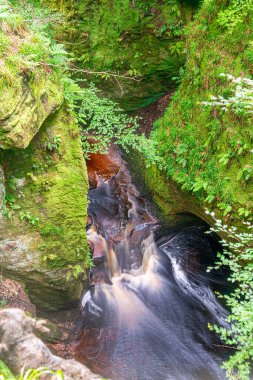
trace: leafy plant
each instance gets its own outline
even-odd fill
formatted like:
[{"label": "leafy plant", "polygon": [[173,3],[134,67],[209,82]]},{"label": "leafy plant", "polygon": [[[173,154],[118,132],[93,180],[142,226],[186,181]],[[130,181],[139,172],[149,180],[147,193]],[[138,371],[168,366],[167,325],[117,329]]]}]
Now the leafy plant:
[{"label": "leafy plant", "polygon": [[88,268],[90,269],[95,266],[93,260],[91,252],[89,251],[87,255],[86,256],[86,263]]},{"label": "leafy plant", "polygon": [[249,114],[253,114],[253,80],[248,78],[240,77],[234,77],[233,75],[221,73],[219,77],[225,78],[235,84],[237,86],[232,90],[232,96],[225,98],[221,95],[217,96],[211,96],[209,101],[200,102],[202,105],[211,106],[219,106],[223,111],[227,112],[231,107],[236,113],[240,114],[242,110]]},{"label": "leafy plant", "polygon": [[27,369],[23,368],[19,376],[18,377],[14,377],[8,369],[4,364],[4,363],[0,361],[0,380],[36,380],[46,376],[47,379],[62,380],[64,380],[64,375],[62,371],[63,370],[58,370],[54,371],[49,369],[45,367],[43,367],[35,369]]},{"label": "leafy plant", "polygon": [[217,20],[218,24],[224,28],[228,29],[229,33],[232,33],[237,24],[243,22],[244,19],[252,7],[253,3],[252,0],[231,0],[229,6],[227,7],[223,10],[219,12]]},{"label": "leafy plant", "polygon": [[6,365],[1,359],[0,361],[0,380],[16,380],[14,376]]},{"label": "leafy plant", "polygon": [[225,216],[229,213],[232,212],[232,206],[228,204],[221,202],[222,203],[218,203],[218,206],[221,211],[222,209],[223,215],[224,216]]},{"label": "leafy plant", "polygon": [[62,142],[61,137],[58,135],[56,135],[51,137],[45,141],[44,145],[46,150],[50,151],[48,152],[53,152],[58,150]]},{"label": "leafy plant", "polygon": [[13,10],[10,6],[8,2],[4,0],[0,0],[0,21],[7,23],[13,30],[16,30],[22,26],[24,26],[24,21],[20,14],[13,12]]},{"label": "leafy plant", "polygon": [[73,276],[76,279],[80,277],[80,275],[84,273],[84,269],[81,265],[77,264],[78,265],[69,265],[68,268],[69,269],[67,273],[67,277],[66,275],[67,280],[71,280],[69,279]]},{"label": "leafy plant", "polygon": [[3,207],[3,216],[10,220],[12,219],[15,213],[15,211],[20,210],[21,208],[16,202],[16,198],[11,194],[10,193],[6,193],[4,200]]},{"label": "leafy plant", "polygon": [[21,221],[23,221],[28,222],[31,226],[36,227],[39,223],[40,220],[39,217],[33,215],[29,212],[22,210],[21,210],[19,214],[19,217]]},{"label": "leafy plant", "polygon": [[64,76],[63,81],[65,89],[65,96],[76,116],[76,122],[78,123],[81,133],[82,146],[85,158],[89,158],[91,153],[98,153],[107,154],[109,145],[112,141],[124,148],[127,152],[129,147],[138,150],[147,157],[149,163],[152,156],[153,162],[157,162],[161,167],[162,159],[157,155],[154,141],[148,139],[143,135],[138,135],[137,130],[139,126],[137,118],[130,117],[123,112],[116,103],[108,99],[102,98],[98,96],[99,92],[93,84],[88,88],[82,89],[73,79]]},{"label": "leafy plant", "polygon": [[238,209],[238,214],[241,216],[246,218],[250,216],[251,213],[250,210],[248,210],[245,208],[242,207]]},{"label": "leafy plant", "polygon": [[39,191],[41,192],[46,191],[50,191],[51,187],[51,185],[50,181],[46,180],[43,180],[39,187]]},{"label": "leafy plant", "polygon": [[249,222],[244,222],[245,230],[241,232],[235,227],[222,224],[222,221],[216,218],[214,212],[205,211],[207,214],[211,215],[214,221],[214,227],[210,230],[227,237],[221,240],[224,250],[217,255],[218,261],[215,265],[216,268],[226,266],[230,268],[230,272],[229,281],[236,284],[236,288],[230,294],[220,295],[226,302],[232,313],[228,317],[228,321],[230,325],[230,330],[216,325],[212,327],[220,336],[223,341],[228,345],[236,348],[235,353],[230,356],[229,360],[224,363],[223,367],[227,372],[228,379],[239,380],[247,380],[250,378],[251,366],[253,359],[253,265],[252,261],[253,257],[253,238],[252,229],[253,225]]},{"label": "leafy plant", "polygon": [[208,186],[208,182],[203,180],[202,178],[197,177],[194,183],[191,188],[193,192],[195,192],[199,191],[203,189],[204,190],[206,190]]},{"label": "leafy plant", "polygon": [[182,52],[183,47],[184,45],[182,41],[179,41],[175,43],[170,45],[170,50],[171,54],[178,55],[180,56]]},{"label": "leafy plant", "polygon": [[253,170],[253,166],[249,165],[244,165],[246,166],[242,168],[238,173],[237,179],[238,178],[240,180],[245,180],[243,181],[247,182],[252,178]]},{"label": "leafy plant", "polygon": [[219,158],[219,162],[223,164],[221,165],[227,166],[227,165],[233,156],[231,153],[223,153],[225,154],[221,154],[219,157],[221,158]]},{"label": "leafy plant", "polygon": [[64,375],[62,371],[61,370],[53,371],[45,367],[40,367],[42,368],[34,369],[30,369],[26,370],[24,369],[22,370],[20,375],[17,380],[35,380],[39,379],[43,376],[47,376],[47,378],[53,378],[56,380],[64,380]]}]

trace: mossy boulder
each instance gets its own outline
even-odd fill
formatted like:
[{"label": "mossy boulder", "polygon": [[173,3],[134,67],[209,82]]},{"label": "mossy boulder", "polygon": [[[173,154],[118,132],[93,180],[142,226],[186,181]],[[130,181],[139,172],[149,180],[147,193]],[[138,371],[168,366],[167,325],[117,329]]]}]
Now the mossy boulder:
[{"label": "mossy boulder", "polygon": [[36,81],[29,81],[19,76],[16,82],[12,85],[1,86],[0,93],[1,100],[0,123],[0,148],[26,148],[32,139],[39,130],[46,118],[60,107],[63,101],[63,90],[59,84],[59,81],[55,81],[48,79],[46,73],[42,73],[37,77]]}]

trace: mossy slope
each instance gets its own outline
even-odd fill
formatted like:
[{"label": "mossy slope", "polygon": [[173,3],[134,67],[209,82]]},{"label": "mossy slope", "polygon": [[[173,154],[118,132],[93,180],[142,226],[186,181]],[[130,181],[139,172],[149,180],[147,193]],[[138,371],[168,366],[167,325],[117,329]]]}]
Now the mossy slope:
[{"label": "mossy slope", "polygon": [[[252,29],[252,10],[235,25],[222,27],[218,21],[222,11],[227,8],[223,1],[205,1],[195,21],[188,27],[187,38],[188,59],[186,64],[184,78],[171,103],[164,115],[156,124],[152,137],[158,144],[159,154],[164,157],[166,164],[166,174],[158,181],[167,186],[166,176],[174,181],[182,191],[182,197],[194,195],[199,208],[203,213],[204,208],[213,209],[228,222],[233,219],[235,223],[239,223],[239,219],[247,217],[252,207],[252,164],[251,157],[252,135],[252,117],[244,114],[238,115],[232,110],[225,112],[218,108],[212,107],[203,107],[200,103],[209,99],[211,95],[231,96],[231,84],[219,75],[222,73],[250,77],[253,70]],[[165,195],[165,201],[169,199],[169,195]],[[249,172],[249,178],[243,174]],[[152,183],[153,188],[158,185]],[[193,207],[191,212],[196,213]]]},{"label": "mossy slope", "polygon": [[136,109],[152,101],[160,95],[176,87],[172,78],[178,75],[179,70],[185,60],[185,55],[178,52],[182,50],[184,37],[182,27],[190,21],[195,10],[194,6],[175,0],[169,2],[153,0],[149,1],[113,0],[103,1],[95,1],[86,0],[78,3],[66,1],[44,0],[43,3],[57,11],[61,11],[67,15],[65,22],[62,27],[57,28],[57,37],[64,40],[79,59],[79,65],[86,70],[100,72],[106,72],[110,71],[129,76],[142,75],[143,79],[140,83],[120,77],[116,80],[105,75],[106,79],[100,77],[88,75],[87,79],[93,81],[103,90],[104,95],[114,98],[126,109]]}]

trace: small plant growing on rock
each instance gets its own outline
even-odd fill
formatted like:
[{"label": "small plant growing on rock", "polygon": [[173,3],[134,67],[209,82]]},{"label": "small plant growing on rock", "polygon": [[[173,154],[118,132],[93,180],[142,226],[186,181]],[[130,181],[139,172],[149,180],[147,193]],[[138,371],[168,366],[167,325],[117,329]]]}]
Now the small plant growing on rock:
[{"label": "small plant growing on rock", "polygon": [[21,221],[28,222],[31,226],[36,227],[38,224],[40,220],[39,217],[37,217],[33,215],[29,212],[23,210],[19,212],[19,217]]},{"label": "small plant growing on rock", "polygon": [[48,139],[45,143],[45,149],[50,152],[53,152],[58,150],[62,142],[61,137],[57,135]]},{"label": "small plant growing on rock", "polygon": [[15,211],[20,210],[21,208],[16,202],[16,201],[15,197],[11,194],[7,193],[4,200],[3,209],[3,216],[10,220],[14,217]]},{"label": "small plant growing on rock", "polygon": [[83,268],[78,264],[76,265],[69,265],[68,268],[69,270],[67,274],[67,281],[68,279],[69,281],[72,276],[76,279],[80,277],[79,276],[83,273],[84,273],[84,268]]}]

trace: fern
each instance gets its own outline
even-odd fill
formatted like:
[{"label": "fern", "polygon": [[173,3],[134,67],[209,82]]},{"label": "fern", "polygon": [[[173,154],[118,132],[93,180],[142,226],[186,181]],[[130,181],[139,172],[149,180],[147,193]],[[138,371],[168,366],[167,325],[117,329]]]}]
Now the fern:
[{"label": "fern", "polygon": [[244,19],[247,14],[252,8],[253,4],[253,0],[233,0],[230,2],[230,6],[223,10],[224,11],[219,12],[217,21],[219,25],[229,30],[230,33],[232,33],[237,24],[243,22]]}]

